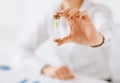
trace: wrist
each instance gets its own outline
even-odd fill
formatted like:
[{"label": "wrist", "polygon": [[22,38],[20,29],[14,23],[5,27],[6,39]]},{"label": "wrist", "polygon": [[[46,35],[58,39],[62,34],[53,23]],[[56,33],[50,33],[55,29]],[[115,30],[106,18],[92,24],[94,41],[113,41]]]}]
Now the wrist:
[{"label": "wrist", "polygon": [[99,32],[94,43],[90,45],[90,46],[94,48],[95,47],[99,47],[103,45],[104,41],[104,36],[100,33]]}]

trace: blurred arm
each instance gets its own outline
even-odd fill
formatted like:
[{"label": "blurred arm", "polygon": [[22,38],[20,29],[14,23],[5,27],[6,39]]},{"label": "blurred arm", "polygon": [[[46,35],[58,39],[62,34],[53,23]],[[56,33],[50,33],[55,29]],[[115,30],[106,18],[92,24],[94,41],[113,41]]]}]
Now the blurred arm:
[{"label": "blurred arm", "polygon": [[[30,25],[27,26],[27,30],[25,34],[24,34],[20,40],[21,42],[19,44],[16,54],[17,54],[15,58],[18,63],[21,63],[36,69],[40,74],[40,70],[46,65],[47,65],[46,63],[41,61],[35,54],[35,51],[40,45],[41,44],[48,38],[47,26],[46,25],[47,21],[45,17],[41,17],[40,20],[36,21],[35,19],[35,22],[31,23],[27,23]],[[30,32],[29,30],[32,28],[32,29]]]}]

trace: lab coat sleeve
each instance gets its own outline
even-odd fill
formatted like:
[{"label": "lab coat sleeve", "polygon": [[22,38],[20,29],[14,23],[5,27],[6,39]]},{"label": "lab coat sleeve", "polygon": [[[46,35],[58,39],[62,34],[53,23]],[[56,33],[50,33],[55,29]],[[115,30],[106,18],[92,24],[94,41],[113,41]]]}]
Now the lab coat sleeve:
[{"label": "lab coat sleeve", "polygon": [[[47,21],[46,19],[45,21],[45,17],[41,17],[41,18],[40,20],[35,22],[31,24],[29,24],[29,27],[27,26],[28,27],[26,32],[22,37],[21,39],[20,37],[20,40],[18,48],[16,52],[17,56],[16,54],[16,58],[15,58],[18,63],[22,63],[22,65],[26,65],[31,67],[32,68],[36,69],[38,72],[39,73],[40,73],[42,68],[46,65],[48,65],[47,63],[43,62],[38,58],[37,57],[35,54],[35,52],[38,47],[41,44],[48,38],[47,27],[46,25]],[[29,32],[29,28],[31,28],[32,26],[32,30],[30,31]]]},{"label": "lab coat sleeve", "polygon": [[103,35],[105,39],[104,44],[100,47],[107,47],[111,44],[111,40],[112,28],[113,24],[112,26],[113,23],[112,14],[110,10],[106,7],[105,7],[102,5],[96,4],[96,7],[95,5],[92,11],[94,13],[92,15],[93,21],[98,32],[102,34]]}]

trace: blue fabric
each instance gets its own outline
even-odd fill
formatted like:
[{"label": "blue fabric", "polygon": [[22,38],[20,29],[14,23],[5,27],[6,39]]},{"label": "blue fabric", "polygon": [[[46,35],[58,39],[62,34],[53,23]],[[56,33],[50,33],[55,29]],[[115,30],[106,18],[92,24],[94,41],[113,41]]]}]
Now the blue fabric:
[{"label": "blue fabric", "polygon": [[33,83],[40,83],[38,81],[34,81]]},{"label": "blue fabric", "polygon": [[20,82],[21,83],[27,83],[28,81],[29,80],[25,79]]},{"label": "blue fabric", "polygon": [[0,70],[7,71],[11,70],[11,68],[7,66],[0,66]]}]

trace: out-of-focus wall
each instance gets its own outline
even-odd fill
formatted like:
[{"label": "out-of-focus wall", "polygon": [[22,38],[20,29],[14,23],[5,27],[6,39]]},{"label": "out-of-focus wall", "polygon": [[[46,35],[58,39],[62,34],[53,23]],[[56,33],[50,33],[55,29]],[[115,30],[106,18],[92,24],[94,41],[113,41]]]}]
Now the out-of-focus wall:
[{"label": "out-of-focus wall", "polygon": [[96,3],[101,3],[108,6],[112,11],[115,18],[115,21],[119,23],[120,23],[120,10],[119,12],[120,8],[119,10],[120,6],[119,4],[120,2],[119,0],[90,0]]},{"label": "out-of-focus wall", "polygon": [[7,49],[7,48],[11,48],[17,38],[17,37],[23,28],[22,27],[23,22],[22,24],[23,18],[22,20],[23,16],[23,8],[24,0],[0,0],[0,53],[4,51],[5,50],[9,51]]}]

